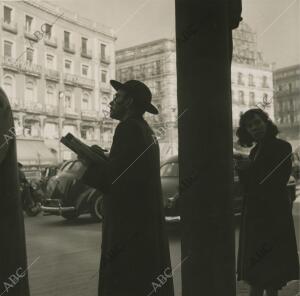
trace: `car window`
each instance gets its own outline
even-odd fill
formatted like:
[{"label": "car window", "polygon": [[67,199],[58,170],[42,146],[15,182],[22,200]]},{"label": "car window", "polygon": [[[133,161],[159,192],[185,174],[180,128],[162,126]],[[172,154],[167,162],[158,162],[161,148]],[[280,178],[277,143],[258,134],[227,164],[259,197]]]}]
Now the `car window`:
[{"label": "car window", "polygon": [[161,168],[161,176],[164,177],[178,177],[179,175],[178,163],[172,162],[173,163],[168,163],[164,164]]}]

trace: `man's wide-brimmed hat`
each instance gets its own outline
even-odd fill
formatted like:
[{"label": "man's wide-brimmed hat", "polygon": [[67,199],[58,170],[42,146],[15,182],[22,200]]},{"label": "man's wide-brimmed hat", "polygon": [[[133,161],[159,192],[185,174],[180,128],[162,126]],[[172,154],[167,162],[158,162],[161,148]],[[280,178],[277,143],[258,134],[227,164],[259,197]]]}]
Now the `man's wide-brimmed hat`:
[{"label": "man's wide-brimmed hat", "polygon": [[127,92],[135,101],[138,105],[142,107],[148,112],[154,114],[158,114],[159,112],[157,108],[153,105],[151,103],[152,95],[150,90],[145,84],[140,81],[136,80],[130,80],[124,83],[119,82],[115,80],[110,80],[110,82],[113,88],[117,91],[121,89]]}]

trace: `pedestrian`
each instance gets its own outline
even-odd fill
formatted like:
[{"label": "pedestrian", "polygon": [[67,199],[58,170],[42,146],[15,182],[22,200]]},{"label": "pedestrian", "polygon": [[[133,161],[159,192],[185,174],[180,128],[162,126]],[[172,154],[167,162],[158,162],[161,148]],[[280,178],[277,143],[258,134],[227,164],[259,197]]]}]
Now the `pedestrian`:
[{"label": "pedestrian", "polygon": [[[152,130],[143,117],[145,112],[158,114],[158,110],[151,103],[151,92],[145,84],[136,80],[130,80],[123,84],[112,79],[110,83],[117,92],[110,104],[110,117],[120,121],[116,128],[108,160],[101,165],[89,164],[83,179],[87,184],[105,192],[103,208],[103,214],[104,218],[103,225],[98,295],[105,296],[141,296],[155,293],[159,296],[174,296],[173,279],[170,273],[171,266],[168,239],[166,234],[160,175],[160,164],[159,147]],[[159,287],[153,284],[159,276],[160,280]],[[164,276],[167,270],[169,276]]]},{"label": "pedestrian", "polygon": [[0,86],[0,234],[1,238],[0,251],[0,294],[11,296],[29,296],[29,288],[27,270],[26,248],[25,239],[24,220],[19,188],[18,170],[16,154],[16,138],[11,136],[11,132],[14,126],[12,111],[7,96]]},{"label": "pedestrian", "polygon": [[291,172],[292,164],[291,157],[292,149],[290,143],[277,138],[278,130],[276,126],[270,119],[267,113],[260,109],[250,109],[241,116],[237,131],[238,143],[244,147],[250,147],[255,143],[256,145],[251,150],[248,161],[237,160],[237,168],[241,182],[244,188],[244,200],[240,233],[237,274],[239,280],[245,280],[250,286],[250,296],[262,296],[265,290],[268,296],[278,296],[278,291],[290,281],[299,279],[299,265],[296,240],[291,206],[287,190],[287,185]]}]

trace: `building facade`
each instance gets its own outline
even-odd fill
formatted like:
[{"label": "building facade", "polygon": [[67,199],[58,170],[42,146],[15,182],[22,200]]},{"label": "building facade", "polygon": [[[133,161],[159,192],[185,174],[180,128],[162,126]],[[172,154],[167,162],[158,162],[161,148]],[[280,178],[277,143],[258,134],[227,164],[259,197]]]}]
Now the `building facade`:
[{"label": "building facade", "polygon": [[278,126],[281,132],[281,136],[290,142],[295,150],[300,147],[300,79],[300,64],[295,65],[275,70],[274,73],[274,82],[275,94],[274,99],[275,119]]},{"label": "building facade", "polygon": [[[137,79],[146,83],[151,89],[153,96],[153,103],[157,106],[160,111],[160,116],[148,115],[146,117],[155,131],[160,143],[162,161],[163,159],[178,153],[178,147],[177,118],[181,115],[177,113],[177,87],[176,64],[176,50],[175,41],[171,39],[162,39],[116,51],[116,75],[117,79],[123,82],[130,79]],[[235,136],[235,131],[238,125],[239,118],[241,113],[252,107],[259,106],[269,113],[270,117],[274,119],[273,96],[273,90],[272,67],[264,62],[261,54],[257,49],[256,35],[247,24],[242,23],[238,29],[234,31],[233,38],[234,45],[232,69],[232,100],[233,130]]]},{"label": "building facade", "polygon": [[[0,84],[8,95],[13,111],[19,158],[25,165],[47,162],[48,158],[54,157],[58,160],[65,160],[71,157],[70,151],[59,144],[59,138],[70,132],[89,144],[96,143],[108,148],[112,140],[113,122],[107,117],[108,104],[112,97],[112,91],[108,81],[115,76],[115,38],[111,29],[81,17],[74,13],[50,4],[31,0],[27,1],[0,2],[1,18],[1,32],[0,37],[1,51],[0,64],[1,62]],[[48,152],[51,147],[52,154]]]}]

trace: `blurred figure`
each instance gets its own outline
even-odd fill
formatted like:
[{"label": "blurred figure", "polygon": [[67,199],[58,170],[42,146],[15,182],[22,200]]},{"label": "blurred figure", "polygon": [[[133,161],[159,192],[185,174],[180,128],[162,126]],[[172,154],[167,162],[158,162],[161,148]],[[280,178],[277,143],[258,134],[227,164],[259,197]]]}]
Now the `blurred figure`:
[{"label": "blurred figure", "polygon": [[19,181],[16,154],[16,139],[14,135],[14,125],[12,113],[7,96],[0,87],[0,178],[0,232],[1,236],[0,253],[0,291],[1,295],[16,296],[30,296],[27,269],[26,249],[25,238],[24,222],[21,199],[20,200]]},{"label": "blurred figure", "polygon": [[277,296],[279,290],[290,281],[299,279],[299,265],[295,232],[290,202],[288,198],[287,183],[291,174],[292,163],[291,158],[292,149],[289,143],[277,138],[278,130],[269,117],[262,109],[250,109],[241,116],[237,135],[240,146],[250,147],[255,143],[255,147],[251,150],[248,161],[237,160],[237,169],[245,191],[240,236],[238,259],[238,280],[245,280],[250,286],[250,296],[262,296],[265,290],[268,296]]}]

